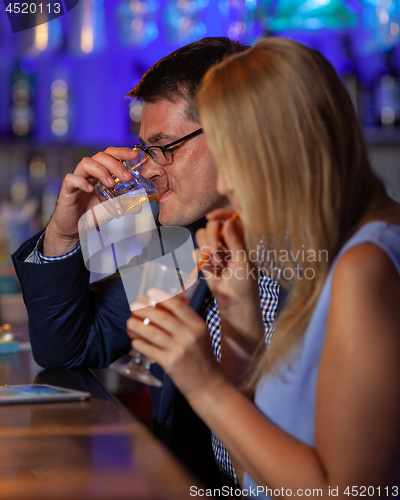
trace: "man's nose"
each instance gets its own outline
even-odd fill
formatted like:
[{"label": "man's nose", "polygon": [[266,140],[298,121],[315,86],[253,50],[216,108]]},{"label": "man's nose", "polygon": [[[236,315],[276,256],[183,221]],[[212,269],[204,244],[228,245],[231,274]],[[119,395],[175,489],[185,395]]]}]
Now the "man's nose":
[{"label": "man's nose", "polygon": [[150,158],[147,158],[145,162],[143,163],[142,167],[141,174],[144,178],[148,180],[152,178],[157,176],[161,176],[165,175],[165,170],[164,168],[159,166],[153,162]]}]

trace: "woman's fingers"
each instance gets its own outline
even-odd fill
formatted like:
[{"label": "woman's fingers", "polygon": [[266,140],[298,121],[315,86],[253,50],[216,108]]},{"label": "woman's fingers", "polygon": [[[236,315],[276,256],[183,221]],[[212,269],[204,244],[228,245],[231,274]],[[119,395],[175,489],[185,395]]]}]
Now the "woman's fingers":
[{"label": "woman's fingers", "polygon": [[212,221],[208,222],[206,228],[199,229],[196,233],[195,236],[197,244],[200,250],[204,255],[208,255],[212,254],[220,248],[220,244],[221,236],[220,234],[222,225],[220,221]]},{"label": "woman's fingers", "polygon": [[[176,321],[180,323],[168,324],[173,328],[178,328],[179,326],[186,325],[192,328],[196,326],[203,325],[204,321],[189,305],[183,302],[181,298],[177,297],[168,298],[168,300],[165,300],[165,292],[157,289],[148,289],[148,295],[150,299],[156,301],[157,303],[162,302],[162,309],[164,309],[164,313],[172,313]],[[173,329],[172,333],[180,333]],[[167,318],[162,318],[160,314],[160,321]],[[160,312],[162,312],[160,308]]]},{"label": "woman's fingers", "polygon": [[197,264],[203,264],[209,260],[211,253],[211,249],[208,244],[207,235],[206,229],[199,229],[195,235],[196,242],[198,247],[195,251],[195,255]]},{"label": "woman's fingers", "polygon": [[[207,345],[210,350],[211,346],[207,327],[204,320],[179,298],[175,297],[165,300],[166,294],[160,290],[150,289],[148,295],[151,301],[157,303],[156,307],[136,308],[134,303],[132,315],[127,322],[127,334],[133,339],[132,346],[143,354],[153,359],[165,369],[170,370],[178,363],[187,363],[186,357],[190,355],[196,358],[201,355],[202,346]],[[206,339],[207,344],[203,344]]]},{"label": "woman's fingers", "polygon": [[203,319],[178,297],[174,297],[164,300],[169,296],[160,290],[150,289],[147,294],[151,302],[155,303],[156,307],[142,307],[137,310],[134,303],[131,307],[133,311],[132,316],[127,323],[127,329],[129,336],[133,338],[132,346],[143,354],[156,361],[173,380],[178,389],[188,398],[192,397],[204,390],[219,377],[221,377],[220,367],[214,355],[207,326]]},{"label": "woman's fingers", "polygon": [[221,252],[221,222],[218,220],[208,222],[206,228],[198,230],[195,236],[200,251],[195,254],[197,255],[198,263],[205,264],[206,262],[215,265],[221,258],[220,254]]},{"label": "woman's fingers", "polygon": [[231,262],[241,262],[246,260],[246,254],[242,223],[239,219],[232,220],[232,217],[225,220],[223,224],[218,220],[213,220],[207,223],[206,229],[201,229],[196,232],[196,240],[199,248],[196,252],[197,263],[202,262],[202,264],[209,264],[215,266],[227,265]]},{"label": "woman's fingers", "polygon": [[245,252],[243,252],[245,245],[243,232],[243,228],[242,224],[240,220],[235,220],[229,219],[224,222],[221,230],[223,238],[228,248],[234,252],[236,252],[236,260],[242,260],[240,256],[244,257]]},{"label": "woman's fingers", "polygon": [[154,324],[152,322],[150,318],[139,318],[132,315],[127,322],[127,331],[129,336],[134,340],[139,337],[164,350],[169,348],[171,344],[171,336],[164,332]]},{"label": "woman's fingers", "polygon": [[222,225],[219,220],[212,220],[207,223],[206,229],[207,239],[207,243],[210,248],[210,251],[212,255],[221,250],[221,231]]},{"label": "woman's fingers", "polygon": [[203,323],[203,319],[187,304],[178,297],[171,297],[163,291],[156,289],[150,289],[147,293],[150,301],[157,305],[154,307],[141,308],[133,310],[133,315],[142,319],[149,318],[151,323],[161,328],[173,336],[179,336],[184,330],[184,326],[195,327]]},{"label": "woman's fingers", "polygon": [[132,340],[132,347],[138,351],[145,356],[153,360],[162,366],[165,364],[165,354],[163,350],[141,338],[137,338]]}]

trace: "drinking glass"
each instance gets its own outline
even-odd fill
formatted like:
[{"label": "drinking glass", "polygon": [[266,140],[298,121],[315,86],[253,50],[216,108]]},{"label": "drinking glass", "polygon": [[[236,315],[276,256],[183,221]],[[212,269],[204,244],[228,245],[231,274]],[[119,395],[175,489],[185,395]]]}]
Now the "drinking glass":
[{"label": "drinking glass", "polygon": [[94,186],[94,190],[99,200],[112,217],[119,218],[127,213],[134,212],[139,206],[152,201],[163,195],[168,190],[167,177],[165,171],[152,162],[152,172],[156,168],[158,173],[150,179],[147,179],[142,176],[142,170],[146,163],[151,161],[145,153],[140,148],[133,148],[140,155],[134,160],[126,161],[122,162],[127,169],[133,176],[131,180],[127,182],[123,181],[114,175],[112,176],[116,183],[112,188],[106,187],[102,182],[98,181]]},{"label": "drinking glass", "polygon": [[[147,297],[147,293],[149,289],[158,289],[168,293],[168,298],[178,296],[183,301],[187,303],[195,290],[198,282],[197,273],[190,274],[168,266],[156,261],[149,261],[144,264],[143,273],[136,302],[144,305],[141,307],[154,307],[158,304],[156,301]],[[114,363],[109,366],[126,377],[160,388],[163,383],[150,372],[150,366],[154,361],[143,355],[134,349],[130,350],[131,359],[126,363]],[[143,323],[147,325],[150,321],[147,317]]]}]

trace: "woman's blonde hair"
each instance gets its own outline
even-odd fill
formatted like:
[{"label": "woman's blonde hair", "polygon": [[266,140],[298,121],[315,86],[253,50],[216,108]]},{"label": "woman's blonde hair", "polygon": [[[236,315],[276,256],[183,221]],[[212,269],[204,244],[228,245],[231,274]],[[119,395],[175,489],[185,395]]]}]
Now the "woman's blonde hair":
[{"label": "woman's blonde hair", "polygon": [[208,144],[216,160],[220,175],[229,179],[235,189],[235,200],[240,208],[248,249],[255,249],[263,234],[276,255],[284,255],[293,257],[283,263],[287,275],[294,277],[288,282],[281,281],[289,290],[289,296],[276,324],[276,332],[269,348],[262,356],[253,376],[253,382],[280,359],[289,358],[305,331],[333,259],[374,201],[378,202],[384,195],[383,185],[372,173],[362,135],[350,97],[330,63],[318,52],[291,40],[280,38],[267,38],[243,53],[234,55],[210,69],[203,79],[197,101]]}]

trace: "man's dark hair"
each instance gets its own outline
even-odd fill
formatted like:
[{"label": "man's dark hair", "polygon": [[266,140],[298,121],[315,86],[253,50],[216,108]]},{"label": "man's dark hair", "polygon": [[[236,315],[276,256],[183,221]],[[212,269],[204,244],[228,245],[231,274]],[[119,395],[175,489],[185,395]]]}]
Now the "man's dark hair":
[{"label": "man's dark hair", "polygon": [[188,103],[187,116],[190,121],[200,122],[194,101],[194,97],[199,89],[200,81],[208,69],[229,55],[246,50],[250,46],[233,41],[226,37],[207,37],[178,49],[160,60],[147,71],[135,88],[128,93],[127,97],[135,98],[141,102],[154,102],[161,99],[165,99],[172,102],[182,98],[187,99]]}]

